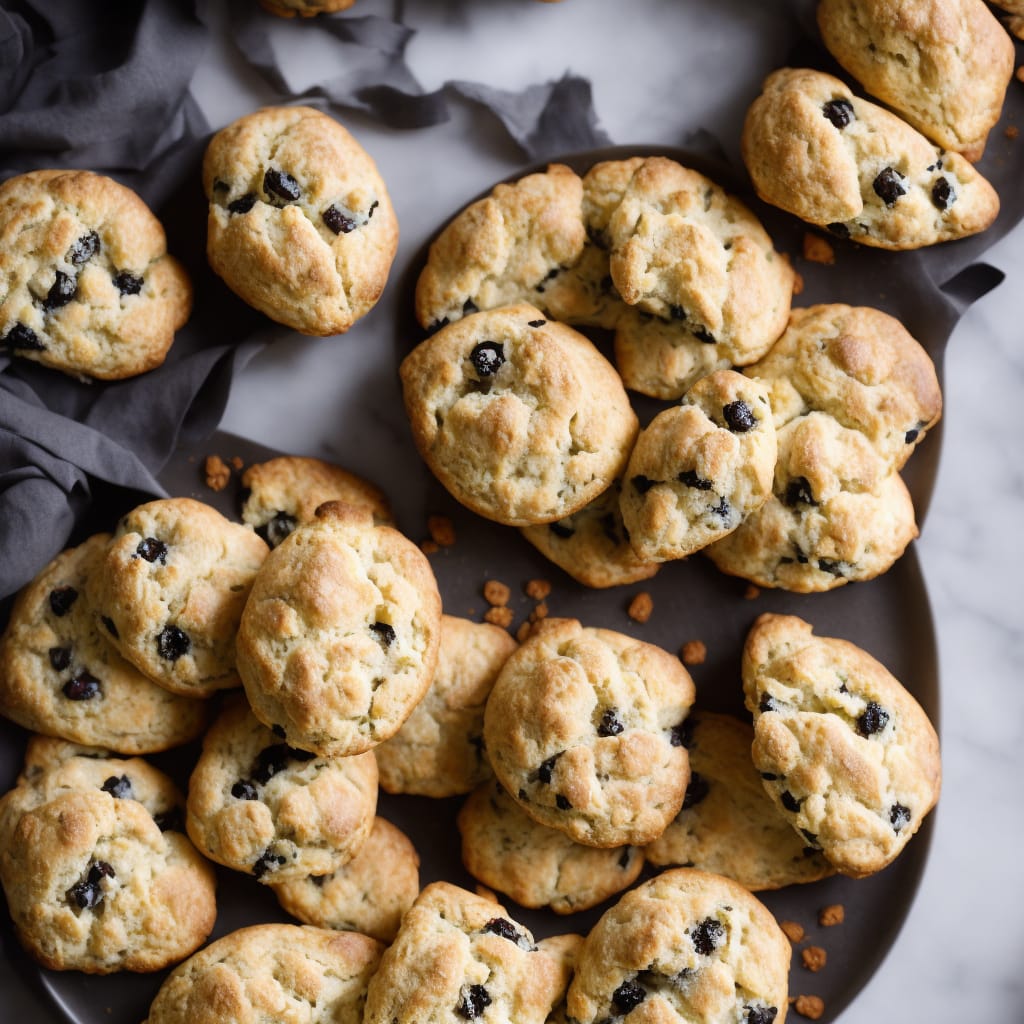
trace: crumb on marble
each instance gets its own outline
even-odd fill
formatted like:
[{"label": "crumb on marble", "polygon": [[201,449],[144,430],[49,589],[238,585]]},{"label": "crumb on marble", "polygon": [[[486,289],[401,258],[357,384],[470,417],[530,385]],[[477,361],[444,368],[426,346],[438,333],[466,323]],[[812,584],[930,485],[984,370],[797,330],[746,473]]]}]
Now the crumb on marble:
[{"label": "crumb on marble", "polygon": [[510,588],[505,584],[497,580],[491,579],[485,582],[483,590],[483,594],[488,603],[493,606],[503,606],[507,605],[511,596]]},{"label": "crumb on marble", "polygon": [[229,460],[232,467],[235,471],[240,472],[244,467],[244,461],[241,457],[236,455]]},{"label": "crumb on marble", "polygon": [[810,232],[806,232],[803,237],[802,253],[805,260],[816,263],[827,265],[835,264],[835,251],[831,244],[825,239]]},{"label": "crumb on marble", "polygon": [[1015,74],[1016,78],[1019,82],[1024,83],[1024,65],[1020,65],[1016,70]]},{"label": "crumb on marble", "polygon": [[538,603],[530,614],[529,619],[530,623],[532,624],[547,618],[549,611],[548,605],[543,601]]},{"label": "crumb on marble", "polygon": [[550,595],[552,587],[549,581],[542,579],[531,579],[526,584],[524,588],[525,594],[533,600],[542,601]]},{"label": "crumb on marble", "polygon": [[690,640],[683,644],[679,654],[680,660],[686,665],[699,665],[705,662],[707,654],[707,649],[705,644],[699,640]]},{"label": "crumb on marble", "polygon": [[438,515],[432,515],[427,518],[427,528],[431,539],[441,547],[448,547],[455,544],[456,537],[454,525],[449,517]]},{"label": "crumb on marble", "polygon": [[806,933],[802,925],[797,922],[789,920],[784,920],[780,922],[780,928],[792,943],[800,943],[804,938]]},{"label": "crumb on marble", "polygon": [[817,972],[825,967],[827,960],[827,954],[825,949],[816,945],[812,945],[805,948],[801,951],[801,959],[804,968],[812,972]]},{"label": "crumb on marble", "polygon": [[204,464],[204,476],[206,484],[210,489],[216,492],[222,491],[228,484],[231,473],[231,469],[218,454],[207,455]]},{"label": "crumb on marble", "polygon": [[427,555],[436,553],[439,549],[439,545],[432,539],[424,539],[419,545],[422,552]]},{"label": "crumb on marble", "polygon": [[484,615],[484,620],[492,624],[506,629],[510,627],[514,619],[514,614],[511,608],[504,606],[491,606]]},{"label": "crumb on marble", "polygon": [[522,644],[528,639],[532,632],[534,624],[529,621],[525,621],[521,623],[516,632],[515,637],[518,643]]},{"label": "crumb on marble", "polygon": [[758,598],[761,592],[759,587],[752,583],[749,583],[746,588],[743,596],[745,600],[754,600]]},{"label": "crumb on marble", "polygon": [[812,1020],[817,1020],[823,1015],[825,1007],[824,1002],[820,997],[813,995],[799,995],[791,1000],[795,1011],[802,1016]]},{"label": "crumb on marble", "polygon": [[1007,139],[1014,140],[1019,136],[1019,128],[1015,125],[1008,125],[1004,130],[1004,134]]},{"label": "crumb on marble", "polygon": [[650,594],[646,591],[642,591],[633,597],[627,609],[627,613],[630,618],[635,621],[642,624],[647,622],[650,618],[653,611],[653,600]]},{"label": "crumb on marble", "polygon": [[823,907],[819,912],[818,919],[820,925],[824,927],[832,927],[843,923],[845,918],[845,910],[843,904],[834,904]]},{"label": "crumb on marble", "polygon": [[794,277],[792,293],[795,296],[801,295],[804,290],[805,284],[803,276],[798,272],[794,271]]}]

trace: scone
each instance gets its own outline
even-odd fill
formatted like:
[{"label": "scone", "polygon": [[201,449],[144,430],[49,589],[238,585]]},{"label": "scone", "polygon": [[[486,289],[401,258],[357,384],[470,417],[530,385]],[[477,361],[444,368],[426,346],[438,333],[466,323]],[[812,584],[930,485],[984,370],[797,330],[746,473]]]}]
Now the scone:
[{"label": "scone", "polygon": [[232,123],[213,137],[204,156],[203,185],[209,204],[207,254],[212,268],[244,301],[275,320],[304,334],[324,336],[345,332],[374,306],[383,291],[397,247],[398,225],[388,193],[372,159],[343,126],[325,114],[306,106],[264,107]]},{"label": "scone", "polygon": [[381,787],[390,793],[405,793],[440,798],[467,793],[492,774],[483,749],[483,723],[485,703],[498,673],[517,645],[507,631],[488,623],[477,623],[456,616],[442,615],[437,665],[430,687],[397,733],[375,748]]},{"label": "scone", "polygon": [[219,689],[236,686],[234,639],[249,590],[267,552],[267,546],[251,529],[231,522],[212,507],[190,498],[169,498],[142,504],[122,518],[104,555],[89,581],[88,596],[105,637],[124,657],[161,686],[182,696],[207,697]]},{"label": "scone", "polygon": [[690,781],[681,811],[661,836],[642,850],[650,863],[659,866],[684,866],[726,876],[754,892],[814,881],[834,873],[834,869],[824,857],[795,832],[764,791],[762,781],[750,758],[754,734],[750,725],[731,716],[702,711],[689,716],[686,742],[691,768]]},{"label": "scone", "polygon": [[1014,46],[983,0],[820,0],[817,15],[823,41],[839,62],[869,93],[888,105],[928,138],[945,149],[959,153],[972,162],[981,158],[988,133],[999,119],[1005,94],[1014,70]]},{"label": "scone", "polygon": [[557,914],[569,914],[590,908],[628,887],[636,880],[644,864],[643,852],[639,847],[599,848],[576,843],[561,831],[539,824],[529,817],[494,779],[477,788],[468,798],[458,815],[463,863],[470,874],[486,886],[505,894],[523,906],[533,908],[548,907]]},{"label": "scone", "polygon": [[287,1020],[312,1024],[356,1024],[360,1019],[369,980],[379,964],[382,945],[366,935],[284,924],[262,924],[241,929],[224,935],[175,969],[165,980],[152,1003],[145,1024],[224,1024],[229,1021]]},{"label": "scone", "polygon": [[723,877],[691,869],[668,870],[626,894],[604,915],[588,935],[579,954],[567,1001],[568,1016],[581,1024],[591,1024],[610,1019],[686,1024],[690,1022],[733,1021],[745,1024],[782,1024],[786,1017],[790,944],[770,912],[741,885]]},{"label": "scone", "polygon": [[1000,203],[992,186],[960,155],[937,148],[912,127],[884,109],[854,96],[841,80],[815,70],[786,68],[771,73],[747,114],[742,137],[743,158],[760,198],[811,223],[826,227],[835,234],[871,246],[895,250],[914,249],[984,231],[996,218]]},{"label": "scone", "polygon": [[571,965],[565,958],[538,946],[527,929],[510,919],[502,905],[442,881],[427,886],[404,917],[397,937],[382,958],[380,967],[369,984],[363,1024],[412,1024],[424,1021],[452,1024],[482,1018],[490,1024],[542,1024],[565,990]]},{"label": "scone", "polygon": [[167,252],[164,228],[137,194],[112,179],[83,170],[38,170],[10,178],[0,186],[0,347],[10,353],[76,376],[112,380],[138,375],[162,364],[176,332],[187,320],[192,304],[192,288],[185,270]]},{"label": "scone", "polygon": [[756,380],[731,370],[722,370],[701,379],[690,388],[679,405],[659,412],[639,435],[628,464],[620,500],[622,520],[634,553],[643,562],[655,562],[684,558],[730,533],[763,504],[771,492],[777,452],[775,428],[766,388]]},{"label": "scone", "polygon": [[548,320],[537,308],[523,304],[473,314],[435,333],[406,357],[400,368],[405,404],[416,446],[432,471],[457,500],[479,514],[504,524],[520,526],[556,521],[581,508],[612,484],[624,467],[639,425],[617,372],[588,339],[563,324]]},{"label": "scone", "polygon": [[190,954],[209,935],[216,917],[213,871],[184,835],[171,826],[163,830],[153,811],[164,819],[178,798],[171,782],[141,761],[105,760],[102,750],[86,750],[47,739],[37,757],[32,753],[17,787],[0,800],[0,877],[18,936],[33,957],[50,969],[101,973],[160,970]]},{"label": "scone", "polygon": [[353,6],[356,0],[260,0],[261,6],[270,13],[282,17],[289,18],[297,16],[304,17],[312,17],[324,13],[333,13],[348,9]]},{"label": "scone", "polygon": [[249,466],[242,475],[242,486],[246,490],[241,517],[272,547],[276,547],[298,524],[312,521],[317,507],[328,501],[340,501],[353,505],[363,505],[371,509],[377,521],[391,523],[392,516],[389,504],[383,493],[371,483],[335,465],[315,458],[294,456],[283,456]]},{"label": "scone", "polygon": [[256,580],[241,619],[236,646],[238,670],[256,717],[292,746],[332,758],[362,753],[395,734],[428,688],[436,665],[442,604],[430,565],[420,549],[391,526],[375,525],[370,509],[330,502],[318,508],[314,522],[299,527],[271,553]]},{"label": "scone", "polygon": [[555,522],[522,528],[521,534],[547,558],[583,585],[594,588],[604,588],[632,583],[651,578],[659,570],[659,563],[640,560],[631,546],[628,533],[623,524],[620,508],[621,482],[616,480],[608,489],[580,510]]},{"label": "scone", "polygon": [[101,560],[111,537],[99,534],[55,557],[18,596],[0,646],[0,712],[28,730],[84,744],[103,747],[125,754],[152,753],[180,745],[196,737],[206,727],[207,703],[170,693],[125,661],[103,635],[107,631],[96,615],[87,592],[87,582]]},{"label": "scone", "polygon": [[240,694],[229,701],[207,734],[189,782],[187,827],[194,844],[209,858],[234,869],[252,874],[259,882],[268,883],[330,873],[352,859],[370,834],[377,804],[377,767],[370,752],[350,757],[325,758],[288,746],[257,720]]},{"label": "scone", "polygon": [[607,629],[587,628],[572,619],[545,619],[507,661],[494,686],[485,711],[484,733],[487,752],[498,780],[533,820],[562,831],[578,843],[601,847],[644,844],[661,834],[682,805],[688,779],[688,762],[680,731],[694,699],[694,683],[678,659],[657,647]]},{"label": "scone", "polygon": [[926,714],[909,692],[874,657],[846,640],[813,636],[813,626],[795,616],[763,614],[746,637],[742,665],[745,704],[754,717],[753,759],[769,795],[805,842],[819,849],[840,872],[857,877],[877,872],[895,860],[937,800],[942,779],[938,739]]},{"label": "scone", "polygon": [[386,943],[393,942],[403,916],[419,894],[419,856],[405,833],[378,816],[370,833],[354,857],[339,869],[327,875],[314,875],[283,881],[271,880],[271,887],[284,910],[306,924],[340,930],[361,932]]}]

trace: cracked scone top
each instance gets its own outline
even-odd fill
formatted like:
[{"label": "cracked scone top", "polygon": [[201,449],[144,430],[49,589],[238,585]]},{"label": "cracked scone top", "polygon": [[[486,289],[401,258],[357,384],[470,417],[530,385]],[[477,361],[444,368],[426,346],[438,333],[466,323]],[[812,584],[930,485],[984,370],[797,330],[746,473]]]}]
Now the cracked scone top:
[{"label": "cracked scone top", "polygon": [[840,872],[857,877],[883,869],[899,854],[938,799],[941,782],[940,742],[926,714],[910,693],[872,656],[847,640],[813,636],[813,627],[796,616],[765,614],[758,618],[747,637],[743,653],[742,670],[745,704],[754,717],[753,758],[767,792],[803,839],[820,850]]},{"label": "cracked scone top", "polygon": [[232,697],[209,730],[189,782],[187,828],[194,843],[209,858],[234,869],[246,872],[265,884],[287,879],[328,874],[352,859],[371,831],[377,803],[377,767],[371,753],[341,758],[325,758],[288,746],[255,718],[243,696]]},{"label": "cracked scone top", "polygon": [[179,263],[167,253],[164,228],[137,194],[110,178],[87,171],[38,170],[8,179],[0,188],[0,348],[72,375],[114,380],[136,375],[161,365],[177,331],[191,312],[192,292],[189,278]]},{"label": "cracked scone top", "polygon": [[627,1022],[656,1021],[666,1024],[714,1024],[727,1021],[739,1024],[781,1024],[786,1018],[790,944],[770,912],[742,886],[726,878],[692,869],[682,868],[666,871],[624,895],[599,921],[584,941],[567,997],[568,1016],[580,1024],[594,1024],[612,1019]]},{"label": "cracked scone top", "polygon": [[521,526],[558,520],[584,506],[613,483],[624,467],[639,425],[617,372],[589,340],[566,325],[546,319],[536,307],[522,304],[474,314],[438,331],[415,348],[400,365],[404,399],[416,446],[434,474],[456,499],[477,513],[503,524]]},{"label": "cracked scone top", "polygon": [[238,669],[255,716],[293,746],[329,756],[358,755],[395,734],[428,688],[435,669],[440,634],[441,602],[433,572],[420,549],[392,527],[374,524],[371,510],[332,502],[318,508],[314,522],[300,526],[271,552],[254,585],[242,617],[236,645]]},{"label": "cracked scone top", "polygon": [[728,369],[704,377],[691,387],[679,405],[659,413],[639,434],[626,470],[620,503],[623,524],[637,558],[649,562],[683,558],[731,532],[765,502],[771,490],[777,452],[775,429],[766,389],[756,380]]},{"label": "cracked scone top", "polygon": [[994,222],[1000,202],[992,186],[959,154],[941,150],[899,118],[880,107],[855,97],[841,80],[816,70],[783,68],[768,75],[761,94],[748,109],[742,137],[743,158],[760,198],[816,225],[828,227],[834,234],[868,245],[895,250],[913,249],[981,232]]},{"label": "cracked scone top", "polygon": [[123,656],[161,686],[182,696],[207,697],[219,689],[236,686],[234,638],[251,584],[266,555],[268,546],[250,529],[230,521],[208,505],[189,498],[171,498],[145,503],[123,517],[98,567],[89,580],[88,595],[103,634]]},{"label": "cracked scone top", "polygon": [[872,94],[887,104],[932,141],[975,162],[982,156],[988,133],[999,119],[1005,94],[1014,70],[1014,43],[982,0],[824,0],[816,12],[824,43],[844,68]]},{"label": "cracked scone top", "polygon": [[324,336],[345,332],[374,306],[383,290],[397,248],[398,226],[388,193],[372,159],[344,127],[325,114],[308,107],[268,107],[241,118],[216,134],[208,145],[203,168],[204,189],[209,203],[207,254],[212,267],[243,300],[275,320],[305,334]]},{"label": "cracked scone top", "polygon": [[506,909],[495,901],[479,896],[444,881],[428,884],[403,918],[397,937],[382,958],[379,969],[370,982],[363,1022],[367,1024],[459,1024],[479,1018],[487,1024],[542,1024],[565,992],[571,965],[563,950],[563,936],[536,943],[527,929],[509,918]]},{"label": "cracked scone top", "polygon": [[369,980],[378,966],[383,946],[367,935],[286,924],[263,924],[239,929],[220,938],[181,964],[165,979],[151,1005],[145,1024],[224,1024],[230,1022],[275,1020],[313,1024],[360,1024]]},{"label": "cracked scone top", "polygon": [[159,970],[185,957],[201,944],[212,929],[216,914],[213,870],[172,822],[181,799],[171,781],[143,761],[105,758],[102,751],[46,738],[30,742],[25,769],[17,786],[0,801],[0,874],[11,915],[22,942],[38,961],[51,969],[102,973]]},{"label": "cracked scone top", "polygon": [[47,565],[18,596],[0,646],[0,711],[26,729],[76,742],[106,747],[127,754],[153,753],[194,739],[206,727],[207,704],[175,694],[156,684],[117,653],[109,642],[88,595],[87,582],[101,561],[111,536],[99,533],[76,547],[63,552]]},{"label": "cracked scone top", "polygon": [[688,761],[680,730],[694,700],[694,684],[680,661],[660,648],[610,630],[584,627],[573,619],[545,619],[507,661],[494,686],[485,711],[484,735],[487,751],[497,778],[531,818],[589,846],[610,847],[649,842],[662,832],[682,805],[688,778]]}]

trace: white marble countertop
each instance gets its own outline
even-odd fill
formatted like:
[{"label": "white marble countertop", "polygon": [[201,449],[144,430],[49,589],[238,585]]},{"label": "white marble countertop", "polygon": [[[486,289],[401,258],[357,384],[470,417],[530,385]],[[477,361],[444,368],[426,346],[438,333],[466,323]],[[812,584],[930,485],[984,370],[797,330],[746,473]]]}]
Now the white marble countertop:
[{"label": "white marble countertop", "polygon": [[[944,785],[925,877],[903,932],[879,971],[842,1017],[843,1024],[909,1020],[933,1023],[1022,1020],[1024,925],[1018,863],[1024,825],[1017,785],[1024,772],[1024,692],[1019,679],[1024,653],[1024,622],[1015,593],[1024,567],[1024,423],[1018,405],[1024,384],[1019,292],[1024,286],[1024,226],[989,251],[987,261],[1006,272],[1007,281],[969,310],[952,337],[946,358],[944,451],[933,503],[918,546],[933,607],[940,650]],[[600,123],[615,143],[680,143],[688,132],[703,125],[739,124],[738,90],[724,86],[759,60],[783,61],[769,11],[735,0],[693,4],[685,26],[662,0],[633,0],[625,30],[619,28],[623,6],[610,0],[568,0],[557,7],[514,0],[451,4],[446,14],[419,15],[425,26],[409,48],[409,62],[427,90],[454,76],[512,89],[574,71],[591,79]],[[343,339],[327,342],[288,336],[256,358],[235,382],[223,427],[279,448],[315,454],[335,448],[339,434],[354,428],[344,418],[345,396],[365,383],[359,373],[349,373],[352,347],[376,345],[390,322],[372,316]],[[397,205],[402,227],[401,267],[442,219],[492,182],[518,170],[524,164],[484,114],[457,105],[452,122],[408,135],[379,130],[362,118],[343,119],[377,159]],[[198,78],[199,93],[215,127],[248,110],[260,90],[241,90],[230,52],[213,52]],[[686,60],[675,59],[681,31],[698,23],[703,44],[685,46]],[[390,4],[360,0],[359,13],[391,14]]]}]

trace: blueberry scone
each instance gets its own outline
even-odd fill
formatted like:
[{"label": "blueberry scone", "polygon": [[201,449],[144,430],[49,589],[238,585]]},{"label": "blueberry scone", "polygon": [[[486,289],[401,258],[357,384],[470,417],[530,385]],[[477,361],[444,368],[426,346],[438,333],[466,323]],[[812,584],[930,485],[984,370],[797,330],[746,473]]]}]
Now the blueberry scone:
[{"label": "blueberry scone", "polygon": [[351,860],[331,873],[279,881],[275,878],[269,883],[284,910],[305,923],[319,927],[361,932],[386,943],[393,941],[403,916],[419,894],[419,857],[412,843],[404,833],[384,819],[376,817],[369,835]]},{"label": "blueberry scone", "polygon": [[360,754],[395,734],[428,688],[436,666],[442,604],[430,565],[420,549],[392,527],[375,524],[371,510],[329,501],[318,508],[314,522],[297,527],[269,556],[256,580],[241,619],[236,646],[238,669],[255,716],[292,746],[330,757]]},{"label": "blueberry scone", "polygon": [[210,934],[216,915],[213,870],[171,820],[178,799],[172,783],[140,760],[103,759],[101,751],[82,749],[46,738],[44,749],[32,755],[18,786],[0,801],[0,877],[19,939],[38,961],[50,969],[100,973],[159,970],[189,955]]},{"label": "blueberry scone", "polygon": [[872,246],[895,250],[914,249],[984,231],[998,215],[999,199],[991,185],[959,154],[938,148],[899,118],[880,107],[855,97],[841,80],[815,70],[785,68],[771,73],[747,114],[742,137],[743,158],[760,198],[811,223],[829,228],[835,235]]},{"label": "blueberry scone", "polygon": [[643,849],[649,862],[658,866],[686,866],[725,876],[754,891],[814,881],[832,874],[834,869],[819,851],[809,846],[807,840],[795,832],[767,795],[750,755],[754,734],[750,725],[734,717],[701,711],[689,716],[686,742],[691,769],[690,781],[681,811],[660,837]]},{"label": "blueberry scone", "polygon": [[323,336],[345,332],[374,306],[383,291],[397,247],[398,225],[388,193],[372,159],[344,127],[325,114],[306,106],[267,107],[237,120],[213,136],[204,158],[203,183],[209,206],[207,253],[212,268],[244,301],[275,320],[302,333]]},{"label": "blueberry scone", "polygon": [[256,719],[240,694],[229,701],[205,737],[202,751],[189,780],[187,829],[194,843],[208,858],[239,871],[247,872],[263,883],[327,874],[351,860],[371,833],[377,802],[377,767],[371,752],[350,757],[326,758],[287,745]]},{"label": "blueberry scone", "polygon": [[214,508],[188,497],[157,500],[137,507],[122,518],[96,570],[90,575],[88,597],[106,639],[130,662],[164,688],[183,696],[206,697],[218,690],[236,685],[234,640],[248,592],[267,553],[267,546],[251,529],[229,521]]},{"label": "blueberry scone", "polygon": [[247,467],[241,480],[245,495],[241,517],[272,547],[276,547],[298,524],[312,521],[317,507],[328,501],[340,501],[352,505],[369,507],[377,521],[391,523],[392,516],[389,504],[384,494],[371,483],[335,465],[315,458],[294,456],[283,456]]},{"label": "blueberry scone", "polygon": [[260,924],[228,933],[180,965],[165,979],[153,1001],[145,1024],[215,1024],[269,1020],[302,1022],[306,1024],[359,1024],[369,981],[379,963],[383,946],[366,935],[285,924]]},{"label": "blueberry scone", "polygon": [[76,376],[113,380],[137,375],[161,365],[177,331],[186,322],[191,311],[192,293],[189,277],[179,263],[167,253],[164,228],[137,194],[110,178],[82,170],[38,170],[11,178],[0,186],[0,349]]},{"label": "blueberry scone", "polygon": [[397,733],[375,749],[382,788],[391,793],[407,793],[439,798],[467,793],[492,774],[483,749],[483,720],[485,703],[498,673],[517,645],[507,631],[488,623],[476,623],[461,617],[442,615],[437,666],[429,689]]},{"label": "blueberry scone", "polygon": [[522,906],[533,908],[548,907],[557,914],[569,914],[590,908],[630,886],[637,878],[644,864],[643,852],[639,847],[599,848],[578,844],[561,831],[539,824],[529,817],[494,779],[476,788],[459,811],[458,824],[462,841],[462,858],[467,870],[480,882],[507,895]]},{"label": "blueberry scone", "polygon": [[639,425],[617,372],[587,338],[561,323],[547,320],[538,308],[523,304],[473,314],[436,332],[405,358],[400,369],[406,409],[417,448],[435,475],[457,500],[483,516],[508,525],[522,526],[556,521],[578,510],[610,486],[623,470]]},{"label": "blueberry scone", "polygon": [[1005,94],[1014,70],[1013,43],[983,0],[824,0],[818,5],[818,22],[825,44],[840,63],[872,95],[884,102],[933,142],[974,162],[982,156],[989,132],[999,119]]},{"label": "blueberry scone", "polygon": [[424,1021],[453,1024],[479,1019],[489,1024],[542,1024],[565,991],[571,965],[564,956],[536,943],[527,928],[510,919],[502,905],[442,881],[427,886],[404,917],[397,937],[382,958],[379,969],[370,982],[363,1024],[412,1024]]},{"label": "blueberry scone", "polygon": [[303,17],[313,17],[320,14],[329,14],[348,9],[353,6],[356,0],[260,0],[260,4],[267,12],[282,17],[289,18],[298,16]]},{"label": "blueberry scone", "polygon": [[80,743],[108,748],[126,754],[150,753],[177,746],[196,737],[206,725],[206,703],[174,694],[153,682],[121,657],[103,635],[107,631],[93,610],[86,585],[101,560],[110,538],[108,534],[99,534],[60,554],[18,595],[0,646],[0,712],[28,730]]},{"label": "blueberry scone", "polygon": [[659,836],[682,805],[688,779],[688,761],[680,731],[694,699],[694,683],[678,659],[659,648],[607,629],[586,628],[574,619],[546,619],[507,661],[492,690],[485,712],[484,734],[487,752],[499,781],[531,818],[589,846],[608,847],[643,844]]},{"label": "blueberry scone", "polygon": [[522,528],[522,535],[546,557],[580,583],[593,588],[604,588],[632,583],[651,578],[659,569],[659,563],[641,560],[630,545],[629,535],[624,526],[620,506],[621,482],[616,480],[608,489],[580,510],[555,522]]},{"label": "blueberry scone", "polygon": [[594,1024],[608,1019],[688,1024],[730,1021],[739,1024],[781,1024],[786,1019],[790,944],[770,912],[743,887],[727,878],[691,869],[682,868],[666,871],[623,896],[600,920],[584,941],[566,1003],[570,1018],[582,1024]]},{"label": "blueberry scone", "polygon": [[722,370],[702,378],[690,388],[678,406],[661,411],[639,435],[627,467],[620,502],[623,524],[634,552],[642,562],[655,562],[684,558],[735,530],[746,517],[763,505],[771,491],[777,452],[775,429],[766,389],[756,380],[731,370]]},{"label": "blueberry scone", "polygon": [[819,849],[840,872],[857,877],[881,870],[897,857],[939,797],[941,769],[938,738],[925,712],[911,695],[874,657],[846,640],[813,636],[813,626],[794,616],[766,614],[759,617],[747,637],[742,664],[745,703],[754,716],[753,759],[769,795],[805,842]]}]

